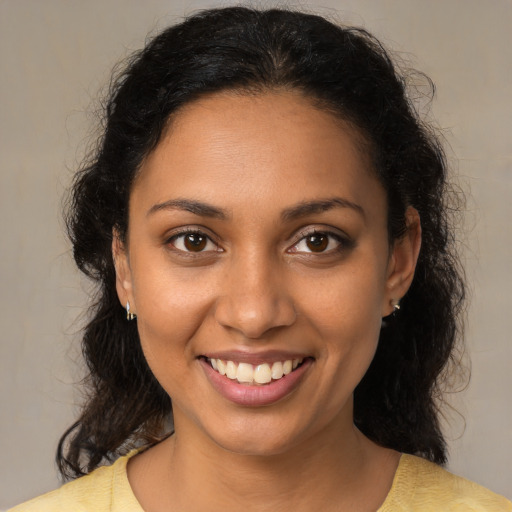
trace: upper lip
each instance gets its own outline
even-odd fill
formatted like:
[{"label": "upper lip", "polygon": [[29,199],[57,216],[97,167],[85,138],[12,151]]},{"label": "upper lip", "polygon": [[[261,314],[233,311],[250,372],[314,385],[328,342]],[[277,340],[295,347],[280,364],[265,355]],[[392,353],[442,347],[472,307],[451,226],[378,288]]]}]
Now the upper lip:
[{"label": "upper lip", "polygon": [[282,361],[298,359],[304,359],[308,357],[312,357],[304,353],[278,350],[271,350],[256,352],[252,352],[236,350],[230,350],[226,351],[210,352],[201,355],[204,357],[211,359],[220,359],[224,361],[232,361],[240,363],[240,362],[255,365],[266,363],[272,363]]}]

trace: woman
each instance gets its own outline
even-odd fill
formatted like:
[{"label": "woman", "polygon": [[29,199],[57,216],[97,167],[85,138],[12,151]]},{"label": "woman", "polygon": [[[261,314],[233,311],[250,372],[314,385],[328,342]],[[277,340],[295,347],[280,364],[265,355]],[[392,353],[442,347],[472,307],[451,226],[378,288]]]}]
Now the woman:
[{"label": "woman", "polygon": [[57,458],[62,475],[81,478],[13,510],[147,510],[313,510],[512,510],[511,502],[440,469],[447,455],[437,416],[440,386],[454,347],[465,289],[451,241],[444,155],[436,138],[421,124],[407,98],[403,82],[380,44],[365,31],[337,27],[319,17],[281,10],[260,11],[232,8],[206,11],[168,29],[147,45],[115,82],[107,108],[105,134],[96,155],[75,180],[68,224],[78,267],[98,283],[98,296],[82,342],[90,373],[90,397],[80,417],[61,440]]}]

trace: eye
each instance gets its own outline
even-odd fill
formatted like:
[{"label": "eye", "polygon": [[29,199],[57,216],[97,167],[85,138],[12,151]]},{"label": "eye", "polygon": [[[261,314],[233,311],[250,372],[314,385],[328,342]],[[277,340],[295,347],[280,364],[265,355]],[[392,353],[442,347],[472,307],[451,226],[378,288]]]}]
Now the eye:
[{"label": "eye", "polygon": [[313,231],[303,236],[288,252],[313,253],[326,253],[344,247],[347,243],[341,236],[330,232]]},{"label": "eye", "polygon": [[211,251],[220,251],[219,246],[215,243],[205,234],[199,231],[187,231],[187,232],[178,234],[171,237],[168,242],[176,249],[180,251],[192,253],[197,253]]}]

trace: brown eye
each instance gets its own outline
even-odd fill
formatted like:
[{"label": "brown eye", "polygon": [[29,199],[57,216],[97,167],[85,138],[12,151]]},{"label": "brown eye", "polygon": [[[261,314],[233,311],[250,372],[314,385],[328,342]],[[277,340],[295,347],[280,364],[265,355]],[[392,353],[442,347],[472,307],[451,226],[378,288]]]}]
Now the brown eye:
[{"label": "brown eye", "polygon": [[179,234],[172,237],[167,243],[168,243],[178,250],[187,253],[198,253],[215,251],[218,252],[222,252],[218,245],[211,240],[207,235],[199,231],[191,231],[185,233]]},{"label": "brown eye", "polygon": [[319,255],[331,253],[335,251],[341,251],[349,248],[353,246],[353,242],[351,240],[336,233],[325,231],[310,231],[309,233],[305,233],[299,241],[288,250],[288,252],[293,253],[315,254]]},{"label": "brown eye", "polygon": [[207,237],[198,233],[189,233],[184,238],[184,245],[187,250],[193,252],[199,252],[203,250],[206,246],[208,239]]},{"label": "brown eye", "polygon": [[323,252],[328,247],[329,243],[329,238],[326,234],[320,233],[316,233],[306,237],[305,240],[306,246],[313,252]]}]

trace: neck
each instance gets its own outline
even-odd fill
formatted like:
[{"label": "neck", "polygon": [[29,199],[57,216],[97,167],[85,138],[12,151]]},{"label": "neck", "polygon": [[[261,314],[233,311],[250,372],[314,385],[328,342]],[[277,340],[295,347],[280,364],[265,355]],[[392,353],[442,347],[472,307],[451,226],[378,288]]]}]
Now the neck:
[{"label": "neck", "polygon": [[[227,498],[229,497],[238,505],[244,504],[244,510],[251,510],[251,505],[258,504],[257,510],[266,510],[265,501],[269,510],[287,510],[280,501],[284,498],[288,503],[293,496],[302,503],[310,494],[311,488],[323,489],[323,495],[332,495],[327,490],[333,484],[339,486],[340,480],[349,487],[353,482],[354,473],[358,473],[364,462],[364,452],[356,432],[353,428],[347,437],[351,440],[342,447],[325,441],[320,446],[311,439],[283,453],[271,455],[242,455],[224,451],[220,448],[193,446],[186,442],[181,443],[179,437],[175,439],[175,460],[180,462],[172,467],[190,468],[188,474],[196,473],[203,486],[208,485],[208,494],[215,495],[220,492]],[[194,485],[185,473],[181,473],[184,483]],[[300,510],[295,506],[289,509]],[[338,476],[333,478],[333,472]]]},{"label": "neck", "polygon": [[176,434],[159,445],[133,460],[129,469],[130,482],[138,499],[148,512],[188,510],[231,511],[237,510],[256,511],[279,510],[308,511],[320,508],[326,512],[334,506],[336,510],[376,510],[384,499],[390,487],[398,459],[396,453],[376,446],[361,434],[350,421],[331,424],[323,431],[280,453],[265,455],[238,454],[228,451],[200,432],[195,425],[177,425]]}]

